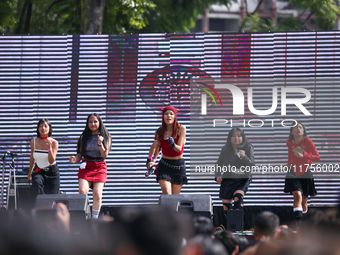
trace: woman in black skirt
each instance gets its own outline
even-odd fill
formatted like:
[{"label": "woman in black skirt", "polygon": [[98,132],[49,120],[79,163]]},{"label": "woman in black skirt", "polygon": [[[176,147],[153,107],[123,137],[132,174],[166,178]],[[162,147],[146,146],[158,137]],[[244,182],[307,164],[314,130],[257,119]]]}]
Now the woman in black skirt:
[{"label": "woman in black skirt", "polygon": [[222,149],[216,164],[215,179],[217,183],[221,184],[219,196],[222,200],[225,216],[227,210],[232,208],[232,203],[234,199],[234,209],[243,209],[243,198],[248,189],[251,179],[251,167],[255,165],[253,146],[248,142],[243,130],[239,128],[234,128],[229,132],[227,141]]},{"label": "woman in black skirt", "polygon": [[298,122],[296,126],[290,128],[290,132],[289,139],[286,144],[288,148],[288,164],[289,170],[285,179],[285,183],[284,192],[293,194],[294,198],[293,210],[296,223],[299,224],[304,213],[307,213],[308,207],[308,196],[314,196],[318,193],[315,188],[313,176],[310,166],[315,161],[320,161],[320,156],[314,144],[311,139],[307,137],[306,129],[302,123]]},{"label": "woman in black skirt", "polygon": [[147,160],[147,166],[149,169],[154,166],[155,162],[160,150],[162,151],[162,157],[157,167],[155,172],[157,176],[156,180],[160,185],[163,195],[179,194],[183,184],[187,184],[186,169],[185,162],[183,158],[184,145],[186,140],[186,128],[184,125],[180,125],[177,120],[177,115],[178,111],[175,107],[167,106],[162,111],[162,126],[157,129],[155,136],[156,141],[150,149],[149,156]]}]

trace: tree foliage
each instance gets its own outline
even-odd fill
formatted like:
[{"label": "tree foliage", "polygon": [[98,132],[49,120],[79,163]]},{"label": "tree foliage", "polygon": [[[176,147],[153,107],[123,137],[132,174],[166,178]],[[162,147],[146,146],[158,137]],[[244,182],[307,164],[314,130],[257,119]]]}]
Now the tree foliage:
[{"label": "tree foliage", "polygon": [[227,6],[230,6],[232,2],[237,2],[237,0],[153,0],[157,7],[157,8],[150,10],[146,13],[147,20],[149,21],[149,25],[144,28],[141,32],[165,32],[169,33],[180,32],[189,32],[189,28],[193,28],[195,25],[199,14],[203,14],[205,9],[210,7],[213,4],[219,4]]},{"label": "tree foliage", "polygon": [[17,1],[13,0],[0,0],[0,31],[1,29],[4,33],[6,30],[6,28],[13,28],[15,25],[17,21],[18,20],[13,19],[14,12],[16,4],[15,2]]},{"label": "tree foliage", "polygon": [[157,7],[152,0],[107,0],[104,13],[103,28],[103,33],[108,34],[112,34],[129,33],[138,31],[143,28],[147,26],[149,23],[145,15],[148,11],[152,10]]},{"label": "tree foliage", "polygon": [[[334,0],[289,0],[289,6],[294,7],[299,11],[299,15],[296,17],[282,18],[275,24],[270,20],[265,20],[260,18],[257,12],[259,8],[258,8],[252,13],[250,13],[244,18],[240,27],[240,31],[262,32],[275,31],[294,31],[311,30],[306,25],[312,18],[316,25],[316,29],[321,30],[333,30],[339,14],[339,8]],[[262,2],[264,1],[259,1],[259,6]],[[303,16],[308,16],[304,18],[302,18]],[[307,13],[308,15],[302,15]]]},{"label": "tree foliage", "polygon": [[[189,28],[194,27],[199,14],[203,14],[205,9],[214,4],[230,6],[233,2],[237,4],[238,0],[0,0],[0,32],[8,34],[91,34],[102,33],[109,34],[150,32],[161,33],[174,33],[189,32]],[[309,13],[308,17],[301,15],[295,18],[289,18],[281,19],[275,24],[269,20],[263,20],[257,14],[258,7],[254,13],[249,13],[242,23],[240,30],[256,32],[263,31],[299,31],[308,29],[307,24],[311,18],[316,24],[318,29],[325,30],[332,30],[339,14],[339,9],[334,0],[289,0],[289,4],[298,8],[300,14]],[[260,5],[264,0],[259,0]]]},{"label": "tree foliage", "polygon": [[[0,0],[4,3],[9,3],[6,8],[2,8],[6,13],[0,21],[0,28],[4,33],[13,34],[72,34],[95,33],[115,34],[124,33],[157,32],[189,32],[189,28],[194,27],[199,14],[203,13],[205,8],[208,8],[212,4],[221,4],[228,5],[232,2],[237,2],[237,0],[105,0],[7,0]],[[98,4],[105,2],[105,7],[101,14],[97,12],[93,6],[100,5]],[[89,23],[96,23],[97,30],[89,27]],[[97,24],[99,19],[103,21],[102,28]],[[97,19],[92,15],[98,15]]]},{"label": "tree foliage", "polygon": [[[12,4],[10,8],[6,8],[7,19],[14,21],[12,23],[6,22],[0,18],[0,28],[3,33],[16,34],[83,34],[87,28],[88,22],[96,8],[92,8],[101,0],[11,0]],[[103,33],[124,33],[130,30],[137,30],[147,26],[147,20],[144,15],[147,8],[151,9],[156,7],[154,3],[150,0],[106,0],[105,8],[102,13],[97,13],[103,21]],[[1,7],[5,6],[1,2]],[[97,30],[92,33],[98,33]],[[0,1],[6,2],[5,0]]]}]

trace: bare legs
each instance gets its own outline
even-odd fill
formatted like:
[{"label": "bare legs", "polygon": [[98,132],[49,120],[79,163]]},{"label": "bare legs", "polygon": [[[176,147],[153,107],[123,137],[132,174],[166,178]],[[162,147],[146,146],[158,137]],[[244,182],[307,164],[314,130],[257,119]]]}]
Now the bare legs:
[{"label": "bare legs", "polygon": [[303,214],[303,213],[307,213],[308,207],[308,198],[303,198],[302,193],[299,191],[294,191],[292,192],[294,197],[293,209],[296,226],[296,228],[298,228],[301,222],[301,221]]},{"label": "bare legs", "polygon": [[294,201],[293,207],[296,208],[303,208],[301,209],[305,212],[307,212],[308,208],[308,198],[303,198],[302,193],[299,191],[293,191]]},{"label": "bare legs", "polygon": [[95,210],[100,210],[101,208],[102,199],[102,195],[104,184],[105,183],[97,182],[93,183],[83,179],[79,179],[79,194],[88,194],[91,183],[93,186],[93,204],[92,209]]},{"label": "bare legs", "polygon": [[165,195],[173,195],[180,194],[180,193],[182,186],[183,185],[179,185],[173,184],[165,180],[159,180],[159,183],[162,190],[162,194]]}]

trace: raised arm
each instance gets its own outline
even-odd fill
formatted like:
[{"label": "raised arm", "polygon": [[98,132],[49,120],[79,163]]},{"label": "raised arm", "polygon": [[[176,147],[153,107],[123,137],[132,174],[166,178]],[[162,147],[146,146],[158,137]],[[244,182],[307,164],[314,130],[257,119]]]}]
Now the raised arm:
[{"label": "raised arm", "polygon": [[53,139],[50,143],[49,141],[48,148],[49,146],[48,155],[48,160],[50,164],[53,164],[56,160],[56,158],[58,150],[59,145],[57,140]]},{"label": "raised arm", "polygon": [[311,160],[316,162],[320,161],[320,156],[312,140],[310,139],[308,139],[307,144],[308,148],[309,146],[310,152],[311,153],[306,152],[306,151],[305,149],[304,154],[303,156]]},{"label": "raised arm", "polygon": [[149,150],[149,153],[147,163],[147,168],[149,169],[154,165],[157,158],[160,152],[160,145],[159,141],[155,141],[151,146]]}]

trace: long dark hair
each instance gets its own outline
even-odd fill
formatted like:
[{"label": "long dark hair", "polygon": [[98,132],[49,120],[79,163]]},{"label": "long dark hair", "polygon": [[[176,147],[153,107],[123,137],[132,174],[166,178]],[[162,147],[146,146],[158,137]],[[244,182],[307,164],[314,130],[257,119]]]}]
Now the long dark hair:
[{"label": "long dark hair", "polygon": [[37,137],[40,137],[39,128],[40,125],[44,123],[46,123],[49,127],[49,131],[48,136],[50,137],[52,134],[52,126],[49,120],[44,118],[45,119],[40,119],[37,125]]},{"label": "long dark hair", "polygon": [[236,127],[234,128],[233,128],[229,131],[227,140],[226,144],[228,152],[229,151],[234,152],[234,149],[232,145],[231,140],[232,137],[235,132],[239,131],[242,137],[242,143],[238,146],[238,150],[239,149],[243,148],[246,144],[248,144],[250,145],[243,130],[237,127]]},{"label": "long dark hair", "polygon": [[[291,127],[290,130],[289,139],[287,140],[294,140],[294,136],[291,134],[293,129],[293,128],[299,124],[303,127],[303,131],[304,131],[303,137],[306,138],[307,136],[306,128],[305,128],[304,124],[303,124],[300,122],[293,122]],[[296,123],[296,125],[294,126],[293,125]]]},{"label": "long dark hair", "polygon": [[[172,110],[170,109],[163,108],[166,109],[166,110],[162,112],[162,126],[157,129],[155,133],[155,138],[159,141],[161,142],[163,139],[166,125],[164,119],[164,115],[167,109],[168,110]],[[180,125],[177,120],[177,114],[178,113],[174,112],[175,113],[175,117],[173,125],[173,132],[172,137],[175,138],[178,134],[178,130],[179,132]],[[174,111],[173,109],[172,111]]]},{"label": "long dark hair", "polygon": [[111,136],[105,126],[100,116],[96,113],[92,113],[87,117],[86,124],[85,128],[82,134],[78,140],[77,149],[77,153],[79,153],[83,155],[85,155],[86,151],[86,145],[89,138],[92,134],[92,132],[89,127],[88,123],[91,116],[92,117],[93,116],[97,118],[99,122],[99,131],[100,135],[104,137],[103,145],[105,149],[110,151],[111,147]]}]

